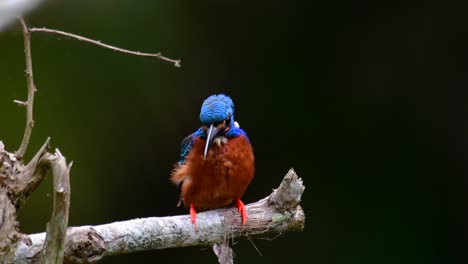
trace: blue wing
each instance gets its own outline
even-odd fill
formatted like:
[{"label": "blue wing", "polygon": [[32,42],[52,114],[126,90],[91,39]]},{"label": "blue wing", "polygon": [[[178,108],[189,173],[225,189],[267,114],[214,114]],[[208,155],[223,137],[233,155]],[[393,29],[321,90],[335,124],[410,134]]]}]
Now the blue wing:
[{"label": "blue wing", "polygon": [[181,152],[178,164],[184,164],[185,162],[186,157],[188,154],[193,144],[194,139],[194,135],[192,134],[188,135],[190,136],[185,137],[181,144]]},{"label": "blue wing", "polygon": [[181,152],[178,164],[184,164],[187,156],[193,145],[194,140],[195,138],[203,135],[203,131],[200,127],[200,129],[184,138],[184,139],[181,144]]}]

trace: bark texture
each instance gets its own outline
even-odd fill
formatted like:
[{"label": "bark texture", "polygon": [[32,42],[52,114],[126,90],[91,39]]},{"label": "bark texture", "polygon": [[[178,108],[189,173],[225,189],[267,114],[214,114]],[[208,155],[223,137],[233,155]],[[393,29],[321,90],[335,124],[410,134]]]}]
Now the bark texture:
[{"label": "bark texture", "polygon": [[45,177],[51,167],[54,178],[54,208],[52,217],[47,229],[49,245],[45,247],[42,245],[34,251],[34,256],[33,258],[36,264],[40,259],[42,250],[46,251],[47,259],[43,258],[43,263],[60,263],[64,250],[65,232],[68,224],[69,202],[70,189],[69,184],[69,176],[70,164],[68,167],[65,159],[58,150],[53,154],[48,152],[50,139],[47,139],[45,143],[37,153],[27,165],[23,165],[21,157],[6,151],[2,142],[0,140],[0,263],[13,263],[17,261],[16,253],[24,246],[32,246],[33,242],[29,236],[19,233],[18,228],[17,215],[17,211],[30,195],[39,185]]},{"label": "bark texture", "polygon": [[[195,230],[188,215],[161,217],[153,217],[117,222],[95,226],[68,227],[65,246],[65,262],[72,263],[86,263],[95,262],[105,256],[115,255],[147,250],[194,246],[212,246],[217,256],[226,259],[224,263],[229,263],[229,254],[233,254],[228,247],[223,249],[223,242],[232,238],[241,237],[275,237],[289,231],[303,231],[306,216],[299,204],[304,188],[302,181],[291,168],[278,188],[272,194],[254,203],[245,206],[249,217],[246,225],[242,227],[240,215],[235,207],[227,208],[199,213],[197,217],[197,229]],[[36,263],[46,237],[44,232],[23,237],[18,243],[14,256],[13,263]]]}]

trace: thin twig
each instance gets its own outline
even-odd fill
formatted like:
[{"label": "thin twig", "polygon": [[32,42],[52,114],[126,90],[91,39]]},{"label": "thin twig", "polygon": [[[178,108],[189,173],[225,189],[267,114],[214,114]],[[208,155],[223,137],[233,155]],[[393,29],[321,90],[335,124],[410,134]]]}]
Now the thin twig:
[{"label": "thin twig", "polygon": [[173,63],[175,67],[181,67],[180,60],[175,60],[164,56],[160,53],[145,53],[137,51],[133,51],[120,48],[103,43],[99,41],[88,38],[74,34],[58,30],[46,28],[30,28],[29,31],[32,32],[42,32],[55,34],[73,38],[80,41],[86,42],[112,50],[118,52],[130,54],[138,56],[150,57],[154,57],[161,60],[168,62]]},{"label": "thin twig", "polygon": [[12,101],[20,106],[22,106],[26,107],[28,104],[29,103],[22,101],[18,100],[14,100]]},{"label": "thin twig", "polygon": [[25,51],[26,69],[26,73],[28,88],[28,98],[25,103],[26,109],[26,125],[22,141],[20,147],[16,153],[16,156],[20,158],[24,156],[28,146],[34,124],[33,115],[33,110],[34,94],[36,90],[33,77],[32,59],[31,55],[30,38],[30,32],[24,19],[20,16],[19,20],[21,24],[23,33]]},{"label": "thin twig", "polygon": [[251,237],[249,240],[248,238],[249,241],[258,253],[260,256],[264,256],[262,254],[253,241]]}]

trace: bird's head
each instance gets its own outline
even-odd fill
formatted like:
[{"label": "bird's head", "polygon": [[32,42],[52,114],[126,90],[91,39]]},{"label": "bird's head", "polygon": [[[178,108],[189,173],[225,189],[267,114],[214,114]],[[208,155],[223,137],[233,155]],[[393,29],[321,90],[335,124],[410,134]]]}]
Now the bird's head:
[{"label": "bird's head", "polygon": [[233,102],[230,97],[223,94],[213,95],[205,99],[201,108],[200,116],[200,120],[202,124],[202,129],[206,137],[206,143],[204,153],[204,158],[206,158],[207,153],[213,142],[216,138],[225,136],[233,127],[238,127],[237,123],[234,120],[234,106]]}]

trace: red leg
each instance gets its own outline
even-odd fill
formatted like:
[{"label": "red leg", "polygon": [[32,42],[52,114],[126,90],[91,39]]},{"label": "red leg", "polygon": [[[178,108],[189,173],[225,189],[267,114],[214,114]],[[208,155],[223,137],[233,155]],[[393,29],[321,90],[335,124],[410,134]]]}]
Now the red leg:
[{"label": "red leg", "polygon": [[237,207],[239,212],[241,213],[242,221],[242,225],[245,225],[247,221],[247,215],[244,204],[243,203],[240,199],[236,199],[236,207]]},{"label": "red leg", "polygon": [[191,221],[194,226],[196,226],[196,217],[197,213],[196,211],[193,203],[190,204],[190,209]]}]

